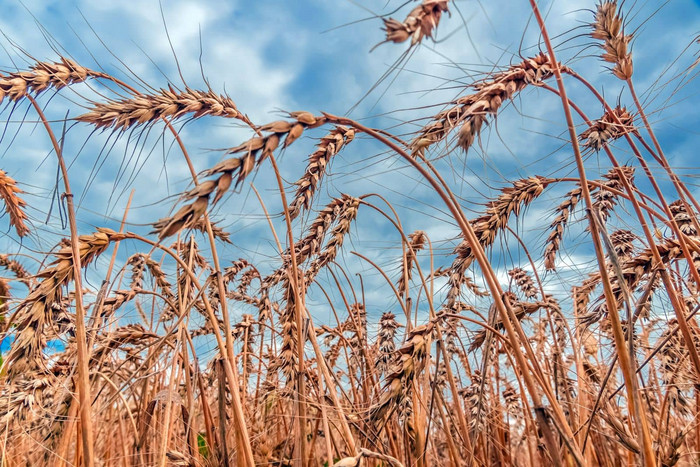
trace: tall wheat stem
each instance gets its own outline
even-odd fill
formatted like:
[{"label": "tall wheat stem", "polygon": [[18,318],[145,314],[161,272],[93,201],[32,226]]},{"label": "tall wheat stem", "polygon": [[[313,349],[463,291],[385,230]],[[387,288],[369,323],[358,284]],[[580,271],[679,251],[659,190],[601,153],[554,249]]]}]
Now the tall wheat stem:
[{"label": "tall wheat stem", "polygon": [[[534,353],[516,315],[508,301],[502,299],[503,293],[498,279],[485,254],[484,249],[473,230],[474,237],[477,241],[476,246],[481,253],[484,262],[479,264],[495,286],[491,293],[498,289],[499,293],[498,297],[494,297],[495,303],[500,313],[506,313],[509,319],[502,320],[507,331],[509,326],[520,340],[531,363],[535,374],[539,380],[541,388],[550,402],[554,415],[553,422],[558,423],[557,429],[564,434],[563,441],[571,450],[577,463],[581,466],[583,461],[580,453],[574,445],[574,436],[562,409],[551,387],[551,381],[548,381],[539,364],[539,360]],[[471,228],[471,224],[466,219],[459,208],[459,203],[441,175],[426,158],[422,157],[423,161],[433,173],[435,177],[445,189],[445,193],[456,207],[461,216],[461,221]],[[534,406],[540,423],[548,419],[543,407]],[[548,438],[548,434],[545,430],[544,434],[546,443],[554,443],[553,438]],[[529,373],[524,373],[524,378],[530,378]],[[517,348],[516,352],[520,352],[520,348]]]},{"label": "tall wheat stem", "polygon": [[[213,333],[219,349],[223,349],[221,356],[224,371],[230,386],[231,396],[235,419],[241,420],[242,426],[236,425],[241,430],[239,440],[242,444],[243,458],[245,465],[254,466],[255,464],[247,428],[245,424],[244,414],[240,399],[240,389],[238,376],[231,363],[233,360],[229,359],[228,355],[229,349],[218,331]],[[206,293],[202,293],[203,290],[192,270],[191,271],[179,256],[170,249],[157,242],[133,233],[128,233],[128,238],[136,239],[153,247],[162,250],[174,259],[188,276],[198,291],[200,292],[205,311],[206,316],[215,327],[218,321]],[[233,349],[231,332],[227,332],[226,337],[231,343],[230,349]],[[225,287],[223,284],[223,275],[219,274],[220,287]],[[209,229],[210,240],[213,241],[213,232]]]},{"label": "tall wheat stem", "polygon": [[[237,436],[247,465],[254,465],[253,453],[240,395],[240,385],[236,367],[231,363],[235,361],[233,350],[234,346],[231,331],[230,318],[226,298],[226,290],[216,247],[216,243],[208,213],[204,213],[204,217],[207,236],[211,247],[212,260],[216,276],[218,293],[221,298],[220,302],[225,330],[225,347],[221,347],[226,357],[223,363],[231,389],[232,402],[237,430]],[[167,118],[162,119],[175,138],[187,163],[194,185],[198,184],[197,176],[187,150],[179,134]],[[219,335],[216,324],[217,320],[213,320],[212,324],[215,334]]]},{"label": "tall wheat stem", "polygon": [[[356,452],[356,447],[354,437],[347,421],[347,417],[343,409],[337,394],[334,381],[317,340],[315,333],[311,333],[308,338],[312,345],[316,359],[326,386],[329,390],[329,394],[334,408],[338,415],[342,431],[342,435],[347,445],[350,452]],[[284,251],[265,204],[255,187],[251,185],[260,203],[275,241],[279,253],[282,254]],[[306,311],[304,306],[305,318],[309,320],[309,329],[314,329],[313,320],[310,314]],[[324,423],[328,422],[324,416]]]},{"label": "tall wheat stem", "polygon": [[269,158],[276,177],[284,211],[285,221],[287,225],[287,229],[291,261],[291,270],[289,274],[293,290],[296,295],[295,302],[295,311],[297,340],[298,362],[296,389],[297,403],[297,421],[298,437],[295,444],[296,448],[295,464],[302,467],[306,459],[306,408],[304,374],[304,348],[305,342],[303,324],[303,311],[304,307],[303,300],[305,286],[300,283],[300,277],[297,265],[294,239],[289,210],[282,179],[274,155],[269,153]]},{"label": "tall wheat stem", "polygon": [[[463,410],[459,401],[459,396],[455,381],[454,375],[451,368],[449,356],[443,344],[442,332],[440,326],[436,326],[436,331],[441,353],[445,362],[446,378],[450,388],[453,397],[453,401],[461,431],[461,437],[466,451],[470,453],[470,463],[473,459],[474,451],[469,434],[468,424]],[[401,236],[404,247],[408,247],[415,258],[417,253],[413,250],[410,240],[406,237],[400,222],[398,214],[387,200],[378,194],[372,194],[383,200],[396,216],[396,222],[392,219],[384,212],[376,206],[363,200],[362,203],[376,210],[384,216],[394,226]],[[436,319],[432,298],[434,294],[428,290],[425,278],[420,265],[416,260],[415,265],[428,301],[431,319]],[[433,261],[432,248],[432,244],[428,238],[431,254],[431,267]],[[397,293],[397,298],[401,304],[400,296]]]},{"label": "tall wheat stem", "polygon": [[[628,193],[628,198],[632,204],[660,272],[661,277],[677,318],[682,335],[688,346],[690,356],[697,373],[700,374],[700,357],[695,347],[688,323],[684,316],[684,307],[678,297],[667,270],[662,261],[653,236],[641,212],[640,206],[632,188],[627,178],[623,176],[620,180]],[[690,252],[690,247],[685,236],[680,230],[649,167],[629,134],[624,135],[645,173],[658,197],[667,218],[659,217],[663,222],[667,222],[678,238],[682,252],[688,264],[694,264]],[[607,112],[610,108],[605,100],[589,82],[573,72],[572,75],[586,86],[599,100],[605,107]],[[646,126],[656,144],[658,144],[634,91],[631,86],[633,98]],[[697,284],[700,284],[700,272],[694,267],[690,267],[690,272]],[[619,168],[619,164],[607,145],[605,150],[614,166]],[[675,174],[668,168],[669,174],[675,185]],[[621,124],[615,113],[610,112],[617,124]],[[683,190],[676,186],[682,200]],[[696,204],[691,195],[691,201]],[[660,145],[656,149],[661,150]]]},{"label": "tall wheat stem", "polygon": [[[576,333],[572,333],[571,329],[565,320],[563,324],[565,327],[572,345],[572,352],[577,373],[577,377],[579,384],[579,388],[583,386],[583,379],[584,375],[579,348],[579,340]],[[582,412],[586,407],[585,393],[580,390],[577,393],[577,399],[576,406],[569,400],[569,393],[565,395],[570,406],[574,412],[571,416],[571,421],[575,420],[576,424],[572,428],[573,432],[578,432],[583,420]],[[511,227],[506,226],[507,230],[514,236],[523,249],[530,264],[543,301],[545,300],[546,294],[539,273],[532,257],[525,243],[520,236]],[[563,369],[564,365],[562,359],[563,351],[559,346],[557,339],[553,339],[555,352],[555,356]],[[552,334],[554,337],[555,331],[550,309],[545,309]],[[582,436],[579,436],[578,443],[582,446]],[[575,411],[573,407],[579,407]]]},{"label": "tall wheat stem", "polygon": [[83,303],[81,268],[78,234],[73,196],[70,186],[67,167],[64,160],[61,148],[41,108],[33,97],[27,93],[27,97],[37,112],[50,138],[56,154],[64,183],[66,204],[71,238],[72,259],[74,274],[76,316],[75,321],[77,353],[77,383],[80,418],[80,427],[83,450],[83,465],[90,467],[94,466],[94,439],[91,415],[91,404],[89,374],[89,359],[87,345],[87,336],[85,322],[85,311]]},{"label": "tall wheat stem", "polygon": [[627,352],[624,335],[612,290],[605,266],[605,260],[598,230],[593,218],[593,205],[588,187],[583,160],[578,142],[578,138],[561,73],[545,24],[535,0],[529,0],[530,4],[539,26],[552,63],[555,76],[566,118],[571,142],[573,148],[589,219],[589,225],[601,276],[607,305],[613,330],[614,338],[627,389],[628,396],[630,403],[629,408],[631,417],[637,422],[643,447],[643,460],[646,466],[651,467],[656,465],[655,456],[645,412],[641,408],[636,392],[636,380],[632,366],[632,356]]},{"label": "tall wheat stem", "polygon": [[[230,380],[231,394],[233,403],[235,422],[238,428],[237,432],[246,463],[250,466],[254,465],[254,461],[250,439],[240,398],[240,387],[237,372],[230,362],[234,360],[233,347],[233,342],[230,331],[231,327],[226,301],[221,299],[222,316],[226,329],[225,346],[220,346],[223,355],[228,362],[224,362],[225,372]],[[213,261],[217,278],[217,286],[220,297],[225,297],[225,287],[215,244],[215,240],[208,215],[205,213],[204,217],[206,229],[212,252]],[[173,135],[181,150],[186,161],[195,185],[198,184],[196,173],[186,148],[176,129],[172,125],[168,118],[161,117],[168,129]],[[138,96],[143,95],[138,90],[124,82],[110,75],[102,73],[95,73],[94,76],[108,80]],[[218,338],[218,332],[215,319],[212,324]],[[249,120],[245,118],[246,123],[253,127]],[[221,339],[217,339],[218,344],[222,344]],[[216,316],[212,313],[211,317]]]},{"label": "tall wheat stem", "polygon": [[[89,337],[87,346],[88,354],[91,354],[94,341],[97,335],[98,322],[101,312],[103,301],[106,296],[111,274],[116,257],[120,241],[115,241],[114,247],[107,273],[100,292],[100,297],[94,307],[90,322],[89,328],[94,328],[95,330]],[[76,409],[79,400],[73,399],[69,408],[66,423],[59,446],[57,450],[58,465],[64,465],[64,460],[67,456],[67,450],[70,444],[70,438],[74,421],[73,419]],[[123,214],[119,233],[123,232],[127,216],[134,194],[134,190],[132,190]]]}]

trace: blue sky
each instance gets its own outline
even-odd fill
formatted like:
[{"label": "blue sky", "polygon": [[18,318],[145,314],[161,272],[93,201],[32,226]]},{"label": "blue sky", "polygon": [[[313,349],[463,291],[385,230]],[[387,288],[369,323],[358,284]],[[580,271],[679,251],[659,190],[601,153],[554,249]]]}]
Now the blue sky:
[{"label": "blue sky", "polygon": [[[229,93],[240,109],[258,124],[279,119],[281,109],[344,114],[359,101],[406,49],[406,45],[385,44],[368,53],[383,37],[378,17],[402,6],[402,2],[308,1],[162,1],[163,15],[186,83],[195,89],[204,87],[199,62],[201,40],[202,69],[213,89]],[[422,119],[440,110],[440,105],[465,92],[464,86],[493,68],[520,61],[519,56],[534,55],[540,46],[527,1],[469,1],[451,2],[452,15],[439,24],[438,43],[418,47],[407,61],[363,100],[351,114],[366,123],[404,135],[416,130]],[[54,60],[56,48],[88,67],[101,68],[135,84],[127,68],[154,87],[165,87],[169,81],[182,85],[167,37],[158,1],[3,1],[1,67],[8,71],[28,66],[18,47],[40,60]],[[79,207],[80,233],[90,232],[99,224],[116,228],[131,187],[136,188],[136,201],[129,215],[129,229],[145,233],[149,223],[165,216],[175,205],[177,194],[188,187],[188,172],[167,139],[159,144],[160,128],[151,132],[139,153],[125,134],[115,145],[107,133],[92,134],[88,127],[71,128],[65,148],[73,161],[70,172]],[[677,80],[665,83],[698,58],[699,44],[685,50],[700,30],[700,8],[697,1],[673,0],[657,11],[657,2],[631,2],[627,16],[637,35],[634,43],[635,79],[669,157],[697,193],[697,137],[700,120],[695,82],[674,91]],[[505,181],[536,174],[566,176],[573,172],[571,150],[563,142],[565,127],[560,104],[554,96],[530,89],[517,98],[482,136],[481,145],[466,156],[458,151],[437,163],[472,216],[483,209],[484,196],[494,196]],[[409,170],[371,141],[359,140],[337,157],[319,203],[344,192],[355,195],[379,191],[397,205],[406,231],[427,230],[439,253],[449,253],[458,232],[428,188]],[[61,236],[69,236],[54,206],[47,224],[57,167],[42,129],[31,124],[18,128],[16,124],[28,110],[24,103],[12,112],[7,107],[2,115],[15,139],[6,136],[0,144],[0,167],[18,180],[27,194],[35,234],[20,245],[7,235],[0,242],[6,252],[32,256],[51,249]],[[595,1],[571,0],[539,3],[564,61],[571,64],[609,97],[631,107],[631,101],[620,82],[609,75],[585,33]],[[269,266],[272,238],[249,185],[217,207],[212,216],[233,233],[234,245],[223,249],[227,261],[242,257]],[[200,171],[219,161],[222,153],[210,149],[236,146],[250,134],[228,122],[210,119],[186,124],[181,133]],[[395,273],[399,263],[398,237],[380,217],[366,210],[355,225],[345,248],[364,252]],[[550,190],[520,218],[518,226],[532,245],[542,245],[557,197],[572,187],[563,185]],[[547,277],[552,291],[568,287],[568,274],[590,267],[590,249],[581,228],[571,228],[569,257],[562,258],[561,273]],[[351,254],[341,256],[351,273],[363,272],[371,316],[396,307],[378,275]],[[79,103],[100,88],[83,85],[43,98],[49,117],[59,121],[70,107],[72,117],[81,113]],[[306,157],[313,149],[314,140],[305,138],[280,157],[284,179],[290,184],[303,173]],[[253,179],[271,212],[280,212],[281,205],[269,170],[261,170]],[[494,260],[505,282],[505,271],[525,260],[512,238]],[[569,82],[569,93],[593,119],[601,114],[600,106],[581,88]],[[592,177],[607,169],[607,162],[593,155],[587,162]],[[123,261],[138,248],[126,243],[119,253]],[[104,257],[89,273],[97,278],[107,262]],[[409,4],[393,15],[402,20],[411,8]],[[621,146],[618,155],[623,162],[633,157]],[[37,265],[29,258],[20,257],[31,269]],[[647,188],[638,173],[640,188]]]}]

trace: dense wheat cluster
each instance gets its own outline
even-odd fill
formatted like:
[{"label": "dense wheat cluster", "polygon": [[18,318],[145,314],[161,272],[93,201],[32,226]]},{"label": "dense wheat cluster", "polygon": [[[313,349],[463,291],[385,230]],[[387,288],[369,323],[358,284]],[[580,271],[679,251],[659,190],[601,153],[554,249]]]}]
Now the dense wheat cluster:
[{"label": "dense wheat cluster", "polygon": [[[608,101],[575,64],[561,62],[535,0],[530,2],[540,50],[460,86],[458,96],[397,131],[331,113],[288,110],[275,122],[255,122],[236,103],[236,93],[169,83],[134,83],[64,57],[0,75],[0,98],[9,113],[5,125],[26,111],[22,126],[34,126],[59,170],[56,197],[65,216],[64,238],[47,253],[22,250],[22,240],[41,233],[41,220],[30,215],[33,186],[18,185],[21,175],[0,170],[0,191],[8,234],[17,239],[18,250],[0,253],[0,339],[4,342],[0,374],[0,467],[31,465],[143,466],[410,466],[455,465],[653,466],[696,465],[700,456],[700,266],[699,207],[685,173],[675,173],[633,84],[634,30],[617,0],[592,3],[586,33],[576,32],[582,50],[596,55],[625,89]],[[71,186],[73,156],[64,147],[67,126],[83,127],[106,147],[122,140],[145,151],[151,131],[172,142],[168,157],[148,164],[188,167],[189,186],[157,205],[162,215],[149,220],[149,232],[129,228],[130,198],[119,225],[85,230]],[[556,129],[569,157],[561,170],[522,168],[523,178],[500,182],[494,193],[473,204],[455,192],[452,160],[470,164],[490,126],[516,101],[555,102],[561,126]],[[381,193],[337,192],[331,167],[351,173],[371,149],[408,170],[433,197],[418,228],[405,229],[406,206],[390,202]],[[447,0],[422,0],[383,20],[384,46],[408,51],[431,46],[454,3]],[[214,125],[223,120],[244,136],[223,150],[217,163],[204,167],[192,157],[181,123],[195,120]],[[215,223],[216,213],[241,211],[241,205],[254,206],[270,235],[265,263],[229,255],[232,247],[251,232]],[[283,212],[271,212],[253,183],[259,173],[271,174],[271,191]],[[566,90],[581,87],[602,112],[589,118]],[[456,235],[448,242],[431,239],[435,219],[427,213],[440,212]],[[537,208],[537,236],[523,228],[522,218]],[[44,113],[57,107],[67,118],[53,121]],[[698,61],[694,58],[680,76],[689,80]],[[356,228],[366,218],[383,233]],[[572,265],[573,251],[584,252],[589,260]],[[379,238],[385,243],[382,252],[365,246]],[[294,150],[307,157],[293,162],[284,155]],[[697,39],[688,38],[690,55],[698,53]],[[66,101],[46,98],[75,90]],[[12,152],[21,155],[22,141],[13,141]]]}]

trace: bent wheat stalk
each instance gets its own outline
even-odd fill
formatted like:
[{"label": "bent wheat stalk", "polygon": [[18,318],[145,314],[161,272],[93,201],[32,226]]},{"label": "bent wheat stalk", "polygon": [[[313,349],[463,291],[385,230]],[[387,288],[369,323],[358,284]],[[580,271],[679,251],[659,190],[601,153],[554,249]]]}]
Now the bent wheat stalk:
[{"label": "bent wheat stalk", "polygon": [[[614,300],[604,263],[604,256],[599,233],[590,211],[593,207],[575,127],[565,87],[563,82],[560,68],[554,59],[555,53],[547,32],[545,24],[535,0],[529,0],[539,26],[549,54],[552,58],[554,63],[553,69],[565,114],[571,143],[573,147],[578,172],[581,180],[582,194],[588,210],[590,230],[601,275],[603,279],[606,301],[611,310]],[[637,423],[643,448],[643,458],[646,466],[655,466],[655,458],[651,445],[651,441],[648,423],[644,412],[640,410],[639,398],[636,392],[637,387],[636,380],[632,366],[632,356],[628,354],[624,341],[624,336],[619,316],[616,310],[611,316],[616,347],[626,384],[628,397],[631,403],[629,408],[631,416]],[[625,67],[625,72],[632,72]]]},{"label": "bent wheat stalk", "polygon": [[[78,349],[77,366],[78,394],[80,405],[80,412],[81,432],[84,454],[84,464],[88,467],[94,466],[94,436],[92,427],[90,385],[89,378],[89,356],[87,348],[87,335],[85,325],[85,313],[82,294],[81,265],[81,258],[73,195],[70,186],[67,167],[63,158],[62,150],[41,108],[31,96],[27,95],[38,114],[50,138],[59,163],[63,179],[65,190],[63,195],[66,200],[71,236],[71,248],[73,271],[73,281],[75,285],[76,323],[76,342]],[[85,259],[88,261],[93,258],[94,254]]]}]

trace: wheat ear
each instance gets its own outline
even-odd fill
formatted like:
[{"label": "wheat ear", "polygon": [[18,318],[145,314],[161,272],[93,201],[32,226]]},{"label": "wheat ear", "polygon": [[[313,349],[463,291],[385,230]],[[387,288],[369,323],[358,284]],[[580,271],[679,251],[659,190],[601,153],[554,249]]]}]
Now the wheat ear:
[{"label": "wheat ear", "polygon": [[27,214],[23,211],[27,203],[18,195],[23,192],[17,185],[16,181],[0,169],[0,196],[3,200],[5,204],[5,210],[10,217],[10,224],[15,227],[17,234],[21,237],[26,236],[30,231],[25,222],[27,219]]}]

